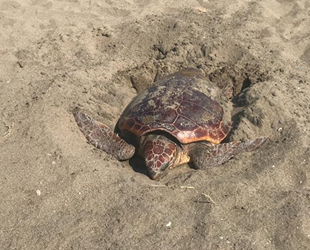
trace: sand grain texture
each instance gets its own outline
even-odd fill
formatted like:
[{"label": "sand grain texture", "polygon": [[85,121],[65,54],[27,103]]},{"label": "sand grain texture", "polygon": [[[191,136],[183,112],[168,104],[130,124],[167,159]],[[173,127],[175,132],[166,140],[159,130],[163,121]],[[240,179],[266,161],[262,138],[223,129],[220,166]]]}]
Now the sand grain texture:
[{"label": "sand grain texture", "polygon": [[[129,0],[125,1],[73,0],[22,0],[10,1],[0,0],[0,243],[1,249],[237,249],[310,249],[310,163],[310,125],[310,78],[310,4],[309,0],[293,1],[274,0],[250,1],[206,1],[202,0],[178,1]],[[228,140],[248,139],[263,135],[269,136],[269,142],[258,151],[240,155],[223,166],[205,171],[191,169],[186,165],[173,170],[160,182],[151,181],[147,176],[140,159],[121,162],[87,144],[74,121],[72,110],[77,106],[92,116],[113,127],[122,111],[134,96],[162,76],[185,67],[201,68],[213,82],[231,84],[235,95],[234,103],[233,130]]]}]

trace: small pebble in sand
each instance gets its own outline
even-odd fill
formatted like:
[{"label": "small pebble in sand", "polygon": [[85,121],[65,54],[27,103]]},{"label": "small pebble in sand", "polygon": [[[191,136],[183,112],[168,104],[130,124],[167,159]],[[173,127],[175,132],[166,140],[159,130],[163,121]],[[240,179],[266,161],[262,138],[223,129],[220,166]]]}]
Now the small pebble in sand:
[{"label": "small pebble in sand", "polygon": [[171,227],[171,223],[172,224],[170,220],[166,225],[166,227]]},{"label": "small pebble in sand", "polygon": [[36,190],[36,193],[39,197],[41,195],[41,191],[40,190]]}]

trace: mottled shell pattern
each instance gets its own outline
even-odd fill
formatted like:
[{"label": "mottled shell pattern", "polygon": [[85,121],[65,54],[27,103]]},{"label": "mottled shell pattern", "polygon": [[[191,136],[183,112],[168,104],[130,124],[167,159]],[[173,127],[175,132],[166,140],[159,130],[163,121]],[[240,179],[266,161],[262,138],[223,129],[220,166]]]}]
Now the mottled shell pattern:
[{"label": "mottled shell pattern", "polygon": [[192,69],[187,69],[169,76],[155,83],[154,86],[143,91],[136,97],[132,101],[127,107],[120,118],[118,125],[121,130],[128,130],[139,137],[153,131],[164,131],[172,135],[180,142],[184,144],[200,141],[208,141],[214,144],[220,143],[226,136],[230,129],[230,108],[227,99],[219,88],[204,77],[200,71]]}]

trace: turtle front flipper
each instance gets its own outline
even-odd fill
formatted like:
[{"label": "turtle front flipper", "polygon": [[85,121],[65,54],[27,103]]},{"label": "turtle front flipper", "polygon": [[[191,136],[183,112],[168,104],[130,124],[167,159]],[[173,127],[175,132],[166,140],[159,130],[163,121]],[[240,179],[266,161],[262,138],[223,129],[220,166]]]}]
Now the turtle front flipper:
[{"label": "turtle front flipper", "polygon": [[196,168],[200,169],[213,167],[218,166],[223,164],[236,155],[243,152],[248,152],[256,149],[262,145],[266,141],[267,137],[261,137],[245,142],[241,142],[239,141],[213,145],[211,144],[200,143],[200,145],[197,145],[194,150],[190,154],[191,160]]},{"label": "turtle front flipper", "polygon": [[81,112],[73,112],[74,116],[77,123],[81,131],[90,143],[96,147],[112,155],[119,160],[125,160],[130,158],[134,155],[135,151],[135,147],[129,144],[112,131],[108,126],[99,122],[94,120],[85,114]]}]

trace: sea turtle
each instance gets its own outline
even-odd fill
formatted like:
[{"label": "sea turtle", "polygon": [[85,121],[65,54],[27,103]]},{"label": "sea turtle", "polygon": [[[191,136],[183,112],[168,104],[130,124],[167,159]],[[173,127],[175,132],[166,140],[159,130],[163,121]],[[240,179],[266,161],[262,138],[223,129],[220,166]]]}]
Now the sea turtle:
[{"label": "sea turtle", "polygon": [[[245,151],[251,151],[257,148],[266,141],[266,137],[261,137],[245,142],[238,141],[219,144],[230,131],[230,108],[228,99],[216,85],[208,81],[200,71],[193,69],[185,69],[171,75],[157,82],[151,87],[143,91],[133,99],[124,111],[118,122],[118,127],[121,135],[125,140],[115,133],[106,125],[94,120],[85,114],[79,111],[74,112],[75,119],[80,129],[90,143],[115,157],[119,160],[126,160],[132,157],[136,152],[145,159],[145,164],[152,179],[159,179],[169,169],[185,163],[192,162],[195,168],[207,168],[220,165],[226,162],[235,155]],[[127,143],[135,138],[136,143]]]}]

